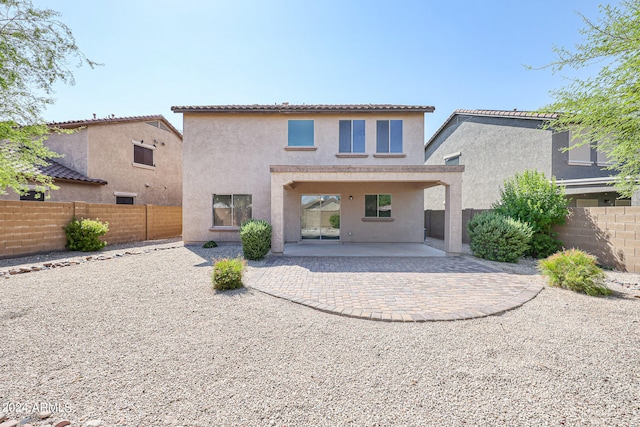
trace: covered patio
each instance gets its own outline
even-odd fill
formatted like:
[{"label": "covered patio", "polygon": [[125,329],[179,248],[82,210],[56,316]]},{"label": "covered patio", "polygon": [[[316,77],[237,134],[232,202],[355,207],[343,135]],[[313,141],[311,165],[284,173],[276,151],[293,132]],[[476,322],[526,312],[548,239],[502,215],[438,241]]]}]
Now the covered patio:
[{"label": "covered patio", "polygon": [[[338,190],[342,188],[366,188],[360,192],[365,193],[372,188],[392,188],[403,194],[403,198],[396,199],[399,203],[393,206],[396,211],[404,209],[405,216],[394,224],[395,218],[358,218],[364,214],[357,212],[358,207],[353,208],[342,218],[363,227],[371,221],[386,223],[388,233],[375,243],[395,244],[400,243],[421,243],[423,239],[423,195],[424,189],[440,185],[444,186],[446,199],[445,216],[444,248],[447,253],[457,254],[461,252],[462,246],[462,188],[462,174],[464,166],[395,165],[383,166],[364,166],[272,165],[270,169],[271,173],[271,195],[272,253],[281,254],[285,251],[285,241],[298,243],[300,238],[292,239],[292,230],[301,225],[293,220],[299,220],[299,210],[300,202],[294,199],[303,191],[329,188]],[[350,243],[374,243],[351,238]],[[291,236],[286,240],[285,235]]]}]

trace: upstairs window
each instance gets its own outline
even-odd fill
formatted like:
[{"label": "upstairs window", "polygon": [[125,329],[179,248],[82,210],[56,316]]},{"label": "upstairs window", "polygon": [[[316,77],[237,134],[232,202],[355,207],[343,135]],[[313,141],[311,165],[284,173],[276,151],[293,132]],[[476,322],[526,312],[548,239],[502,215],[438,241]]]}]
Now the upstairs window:
[{"label": "upstairs window", "polygon": [[314,147],[314,120],[288,120],[288,147]]},{"label": "upstairs window", "polygon": [[227,195],[213,194],[213,227],[240,227],[242,223],[252,218],[252,196],[247,194],[231,194]]},{"label": "upstairs window", "polygon": [[606,152],[601,150],[598,148],[596,152],[597,158],[597,165],[600,166],[609,166],[613,164],[612,160],[611,160]]},{"label": "upstairs window", "polygon": [[460,160],[461,154],[462,153],[459,152],[455,153],[444,156],[444,159],[445,165],[451,166],[452,165],[460,165]]},{"label": "upstairs window", "polygon": [[153,145],[145,144],[144,141],[138,141],[132,140],[133,148],[133,162],[134,166],[139,166],[144,165],[152,168],[155,166],[154,161],[154,150],[157,148]]},{"label": "upstairs window", "polygon": [[339,120],[339,153],[365,153],[365,120]]},{"label": "upstairs window", "polygon": [[376,195],[365,195],[365,218],[391,218],[391,194],[378,194]]},{"label": "upstairs window", "polygon": [[583,165],[587,166],[592,165],[591,156],[591,147],[588,143],[578,146],[583,141],[578,137],[574,137],[574,135],[570,135],[569,149],[568,154],[568,163],[571,165]]},{"label": "upstairs window", "polygon": [[403,153],[403,120],[378,120],[377,123],[376,147],[377,153]]},{"label": "upstairs window", "polygon": [[134,163],[142,164],[150,166],[153,166],[153,150],[140,146],[134,145]]}]

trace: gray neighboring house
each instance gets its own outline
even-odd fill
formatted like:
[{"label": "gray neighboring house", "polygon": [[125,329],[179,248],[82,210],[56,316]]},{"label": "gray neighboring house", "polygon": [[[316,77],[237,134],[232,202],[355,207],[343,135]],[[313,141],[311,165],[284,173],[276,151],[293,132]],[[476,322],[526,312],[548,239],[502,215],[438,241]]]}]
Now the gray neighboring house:
[{"label": "gray neighboring house", "polygon": [[[561,150],[573,143],[569,132],[558,133],[542,129],[542,125],[554,116],[524,111],[490,110],[455,110],[425,145],[425,165],[464,165],[462,203],[463,209],[488,209],[499,197],[504,180],[527,169],[535,169],[544,173],[548,177],[555,176],[558,184],[566,186],[566,193],[571,199],[570,206],[586,207],[631,205],[631,199],[620,199],[613,185],[615,172],[604,169],[609,164],[605,155],[594,147],[586,145],[566,151]],[[425,190],[425,210],[444,210],[444,193],[438,186]]]}]

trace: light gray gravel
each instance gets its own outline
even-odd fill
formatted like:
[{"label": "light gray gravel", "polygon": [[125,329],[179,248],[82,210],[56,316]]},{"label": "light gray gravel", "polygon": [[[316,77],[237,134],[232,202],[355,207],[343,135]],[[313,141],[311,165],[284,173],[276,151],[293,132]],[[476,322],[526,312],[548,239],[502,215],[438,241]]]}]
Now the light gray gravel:
[{"label": "light gray gravel", "polygon": [[[501,315],[466,321],[425,323],[383,323],[336,316],[265,295],[251,289],[215,294],[210,285],[211,257],[236,255],[240,248],[231,246],[207,250],[188,246],[155,251],[149,246],[139,254],[19,275],[0,280],[0,413],[8,406],[26,408],[43,402],[57,409],[49,420],[32,420],[34,426],[65,418],[75,426],[97,425],[108,426],[321,425],[548,426],[640,426],[640,301],[628,294],[606,298],[596,298],[548,287],[526,305]],[[30,413],[9,412],[9,416],[24,420]],[[259,262],[248,273],[258,273]]]}]

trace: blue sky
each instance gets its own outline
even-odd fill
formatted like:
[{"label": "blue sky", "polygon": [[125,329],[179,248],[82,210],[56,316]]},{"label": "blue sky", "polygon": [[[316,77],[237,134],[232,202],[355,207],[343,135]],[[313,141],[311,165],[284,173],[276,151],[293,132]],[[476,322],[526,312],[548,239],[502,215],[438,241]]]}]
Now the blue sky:
[{"label": "blue sky", "polygon": [[425,130],[426,140],[456,108],[532,110],[551,101],[549,91],[564,85],[567,74],[554,75],[548,70],[527,70],[523,65],[542,66],[553,60],[552,46],[572,47],[581,40],[578,30],[584,26],[576,10],[590,18],[597,18],[599,1],[587,0],[469,0],[447,1],[425,0],[229,0],[128,0],[32,0],[36,7],[54,9],[62,13],[62,19],[72,30],[80,49],[90,58],[105,65],[97,68],[74,68],[75,86],[56,85],[56,104],[46,109],[46,121],[87,120],[94,112],[99,117],[162,114],[181,130],[183,117],[170,111],[172,105],[307,103],[316,104],[385,103],[436,106],[436,113],[426,115]]}]

